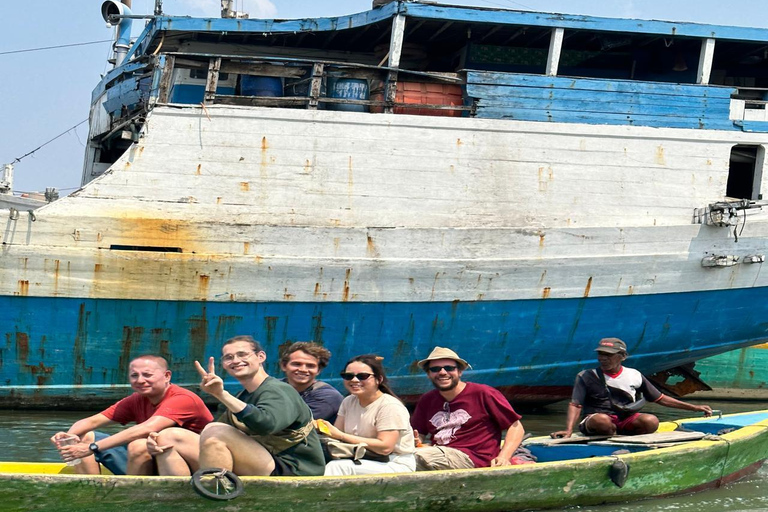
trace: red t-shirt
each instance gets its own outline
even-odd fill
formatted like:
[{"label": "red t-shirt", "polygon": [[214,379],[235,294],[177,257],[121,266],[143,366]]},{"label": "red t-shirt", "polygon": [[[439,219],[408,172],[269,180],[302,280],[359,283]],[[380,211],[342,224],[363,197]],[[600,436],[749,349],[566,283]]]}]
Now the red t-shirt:
[{"label": "red t-shirt", "polygon": [[117,402],[101,413],[111,420],[124,425],[129,422],[142,423],[151,417],[157,415],[173,420],[180,427],[199,433],[214,418],[199,396],[192,392],[171,383],[163,398],[157,405],[153,405],[146,396],[135,393]]},{"label": "red t-shirt", "polygon": [[487,467],[500,451],[501,433],[522,418],[512,408],[510,404],[498,390],[482,384],[466,383],[465,389],[450,402],[446,402],[436,389],[424,394],[419,401],[411,418],[412,427],[422,434],[431,434],[433,445],[447,446],[459,450],[468,455],[476,467]]}]

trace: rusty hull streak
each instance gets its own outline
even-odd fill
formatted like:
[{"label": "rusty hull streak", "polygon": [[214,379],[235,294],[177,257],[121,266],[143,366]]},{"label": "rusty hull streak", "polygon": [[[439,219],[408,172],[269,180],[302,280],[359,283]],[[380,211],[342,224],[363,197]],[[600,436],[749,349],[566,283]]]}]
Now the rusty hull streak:
[{"label": "rusty hull streak", "polygon": [[85,311],[85,304],[81,303],[79,307],[78,320],[78,325],[73,347],[73,360],[74,364],[73,371],[73,384],[78,385],[83,385],[83,375],[85,368],[85,352],[87,345],[88,320],[90,316],[90,311]]},{"label": "rusty hull streak", "polygon": [[542,298],[545,298],[543,299],[549,298],[551,291],[551,287],[544,287],[542,291]]},{"label": "rusty hull streak", "polygon": [[191,316],[188,321],[190,325],[189,330],[189,337],[190,341],[189,348],[189,353],[191,360],[204,361],[206,353],[206,347],[208,343],[208,329],[207,308],[203,307],[200,316]]},{"label": "rusty hull streak", "polygon": [[23,363],[28,360],[29,352],[29,337],[27,333],[17,331],[15,334],[16,354],[18,363]]},{"label": "rusty hull streak", "polygon": [[24,296],[28,296],[29,292],[29,281],[27,280],[19,280],[18,283],[18,290],[17,295]]},{"label": "rusty hull streak", "polygon": [[201,299],[206,300],[208,296],[210,283],[210,276],[205,274],[200,274],[198,278],[198,294]]},{"label": "rusty hull streak", "polygon": [[347,302],[349,300],[350,284],[351,269],[347,268],[345,274],[345,278],[343,292],[342,300],[343,302]]},{"label": "rusty hull streak", "polygon": [[587,297],[589,297],[590,290],[592,285],[593,278],[591,275],[588,280],[587,284],[585,288],[583,296],[586,298]]}]

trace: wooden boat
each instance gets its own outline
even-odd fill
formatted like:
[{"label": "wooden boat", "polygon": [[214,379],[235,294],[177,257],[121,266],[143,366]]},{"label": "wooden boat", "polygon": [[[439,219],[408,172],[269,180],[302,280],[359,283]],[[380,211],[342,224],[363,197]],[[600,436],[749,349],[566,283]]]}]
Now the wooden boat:
[{"label": "wooden boat", "polygon": [[768,344],[761,344],[755,346],[739,349],[695,362],[695,370],[700,372],[699,378],[713,388],[711,391],[705,391],[697,392],[696,397],[711,399],[768,400]]},{"label": "wooden boat", "polygon": [[[0,510],[21,510],[54,509],[61,512],[119,510],[131,507],[138,510],[177,511],[182,505],[185,512],[219,509],[230,511],[299,511],[303,512],[363,509],[374,511],[439,510],[447,508],[464,511],[507,511],[619,502],[696,491],[734,481],[756,471],[768,456],[768,410],[663,423],[658,434],[577,442],[536,438],[526,444],[539,459],[539,463],[514,467],[349,477],[243,477],[244,493],[231,501],[216,503],[198,496],[190,484],[190,479],[181,477],[83,476],[67,474],[72,469],[57,463],[0,463]],[[621,482],[621,468],[628,467],[625,481]],[[689,431],[675,431],[679,426]]]}]

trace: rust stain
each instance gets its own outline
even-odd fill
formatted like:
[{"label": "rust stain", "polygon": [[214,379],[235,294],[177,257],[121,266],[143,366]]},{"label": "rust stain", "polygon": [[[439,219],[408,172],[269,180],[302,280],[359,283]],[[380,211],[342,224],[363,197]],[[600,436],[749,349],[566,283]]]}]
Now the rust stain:
[{"label": "rust stain", "polygon": [[22,362],[27,361],[29,354],[29,337],[27,333],[21,332],[16,332],[15,335],[16,352],[17,356],[17,361]]},{"label": "rust stain", "polygon": [[149,218],[143,217],[141,212],[132,213],[126,212],[121,219],[121,224],[118,229],[119,236],[114,243],[144,247],[183,247],[184,251],[195,251],[195,247],[189,247],[189,241],[197,239],[197,233],[187,221],[178,219],[158,218]]},{"label": "rust stain", "polygon": [[659,145],[656,150],[655,158],[656,162],[656,164],[661,166],[665,166],[667,165],[665,159],[665,151],[663,146]]},{"label": "rust stain", "polygon": [[347,302],[349,299],[350,285],[349,287],[350,281],[351,269],[346,269],[343,293],[342,301]]},{"label": "rust stain", "polygon": [[351,194],[354,186],[353,165],[353,160],[352,156],[349,156],[348,161],[348,185],[349,193]]},{"label": "rust stain", "polygon": [[275,342],[277,323],[279,317],[271,316],[264,316],[265,338],[265,345],[269,347],[273,346]]},{"label": "rust stain", "polygon": [[634,291],[634,289],[632,285],[631,284],[628,288],[628,290],[627,294],[629,295],[633,295]]},{"label": "rust stain", "polygon": [[202,164],[198,164],[196,170],[196,175],[201,175],[201,170]]},{"label": "rust stain", "polygon": [[222,200],[222,198],[221,197],[217,197],[216,200],[216,204],[221,204]]},{"label": "rust stain", "polygon": [[102,272],[104,267],[103,264],[97,263],[95,264],[94,265],[94,271],[95,273],[99,273]]},{"label": "rust stain", "polygon": [[238,324],[242,319],[242,316],[226,315],[219,315],[217,321],[214,337],[214,341],[219,345],[223,345],[225,341],[236,334],[236,328]]},{"label": "rust stain", "polygon": [[312,341],[317,342],[315,343],[323,344],[323,332],[325,328],[323,325],[322,312],[320,312],[316,315],[312,316],[311,329],[311,335]]},{"label": "rust stain", "polygon": [[249,182],[240,182],[240,190],[245,192],[249,191],[250,187],[250,186]]},{"label": "rust stain", "polygon": [[23,296],[28,296],[29,290],[29,281],[27,280],[19,280],[18,283],[18,295]]},{"label": "rust stain", "polygon": [[376,258],[378,258],[380,255],[375,245],[373,238],[369,235],[367,237],[367,252],[369,256]]},{"label": "rust stain", "polygon": [[73,372],[73,384],[78,385],[83,384],[83,374],[85,370],[85,352],[87,347],[88,335],[87,331],[90,312],[85,310],[85,304],[81,303],[79,307],[77,329],[73,346],[73,359],[74,363]]},{"label": "rust stain", "polygon": [[244,242],[243,245],[243,254],[246,255],[249,253],[250,245],[250,243],[248,242]]},{"label": "rust stain", "polygon": [[22,268],[25,270],[27,270],[28,262],[28,258],[24,257],[25,258],[21,258]]},{"label": "rust stain", "polygon": [[542,291],[542,298],[546,299],[547,298],[550,296],[551,291],[551,287],[544,287]]},{"label": "rust stain", "polygon": [[145,149],[145,147],[143,146],[139,146],[139,151],[138,149],[139,155],[140,157],[143,153]]},{"label": "rust stain", "polygon": [[456,142],[456,145],[459,147],[463,145],[463,143],[461,139],[459,137]]},{"label": "rust stain", "polygon": [[208,294],[210,282],[210,276],[205,274],[200,274],[198,280],[199,278],[198,287],[198,295],[203,298],[207,298]]},{"label": "rust stain", "polygon": [[172,359],[169,346],[170,346],[170,330],[159,328],[154,328],[150,330],[150,335],[152,340],[153,352],[170,362]]},{"label": "rust stain", "polygon": [[314,296],[318,296],[320,293],[321,287],[319,282],[318,281],[315,285],[314,290]]},{"label": "rust stain", "polygon": [[306,161],[305,159],[304,169],[304,173],[308,174],[310,173],[312,169],[312,165],[310,160],[308,158]]},{"label": "rust stain", "polygon": [[289,293],[287,288],[284,288],[284,294],[283,296],[285,300],[291,300],[296,296],[293,294]]},{"label": "rust stain", "polygon": [[583,295],[585,298],[589,296],[590,290],[592,285],[593,277],[590,277],[588,280],[587,284],[584,291],[584,295]]},{"label": "rust stain", "polygon": [[544,270],[541,275],[539,283],[540,284],[544,282],[547,272],[548,271]]},{"label": "rust stain", "polygon": [[261,143],[261,152],[260,173],[262,178],[266,178],[266,172],[269,162],[268,150],[269,148],[266,136],[263,136]]},{"label": "rust stain", "polygon": [[115,383],[123,383],[128,381],[128,366],[131,360],[134,349],[134,345],[139,345],[145,328],[139,326],[135,327],[123,326],[123,335],[120,344],[120,354],[116,371]]},{"label": "rust stain", "polygon": [[539,244],[540,248],[543,248],[544,246],[545,235],[544,233],[540,233],[539,236]]},{"label": "rust stain", "polygon": [[189,354],[190,360],[194,360],[203,361],[206,357],[206,348],[208,341],[208,326],[207,311],[206,307],[202,307],[200,316],[192,316],[188,319],[189,327]]}]

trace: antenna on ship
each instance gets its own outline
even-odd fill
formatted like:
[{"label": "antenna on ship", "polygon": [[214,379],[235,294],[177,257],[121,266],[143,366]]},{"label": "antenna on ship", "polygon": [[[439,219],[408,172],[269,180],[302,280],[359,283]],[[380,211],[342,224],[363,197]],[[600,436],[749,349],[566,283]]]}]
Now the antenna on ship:
[{"label": "antenna on ship", "polygon": [[156,16],[160,16],[163,14],[162,11],[162,0],[155,0],[154,15]]}]

